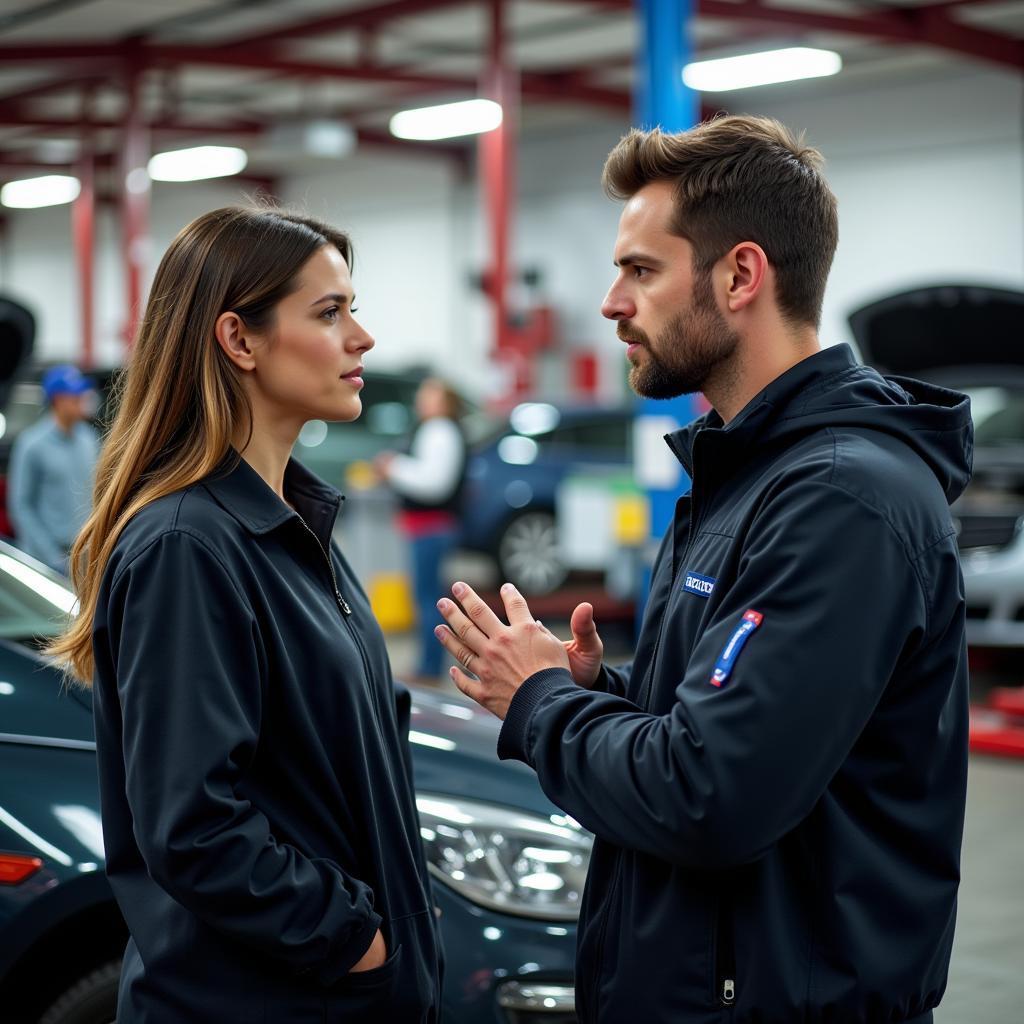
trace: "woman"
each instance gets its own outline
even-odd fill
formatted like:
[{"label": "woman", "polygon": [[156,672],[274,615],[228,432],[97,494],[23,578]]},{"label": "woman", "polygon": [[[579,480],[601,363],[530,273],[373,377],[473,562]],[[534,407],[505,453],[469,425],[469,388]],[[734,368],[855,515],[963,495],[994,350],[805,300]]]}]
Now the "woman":
[{"label": "woman", "polygon": [[414,802],[407,742],[408,696],[396,700],[383,641],[361,588],[330,536],[342,497],[289,457],[300,428],[309,419],[352,421],[361,413],[362,359],[375,342],[352,317],[351,246],[346,235],[314,221],[271,210],[228,208],[203,215],[179,233],[160,263],[114,421],[97,470],[95,509],[71,552],[81,612],[52,651],[93,687],[107,873],[130,931],[119,992],[119,1024],[140,1022],[435,1021],[439,994],[438,949]]},{"label": "woman", "polygon": [[434,638],[434,628],[442,622],[436,606],[437,596],[448,589],[441,575],[443,560],[457,542],[459,505],[467,460],[467,447],[459,422],[463,402],[457,392],[442,380],[431,377],[422,381],[415,396],[416,425],[406,454],[383,453],[376,458],[376,468],[396,493],[400,502],[399,527],[409,540],[412,556],[419,645],[419,662],[416,672],[417,681],[436,685],[441,669],[443,650]]}]

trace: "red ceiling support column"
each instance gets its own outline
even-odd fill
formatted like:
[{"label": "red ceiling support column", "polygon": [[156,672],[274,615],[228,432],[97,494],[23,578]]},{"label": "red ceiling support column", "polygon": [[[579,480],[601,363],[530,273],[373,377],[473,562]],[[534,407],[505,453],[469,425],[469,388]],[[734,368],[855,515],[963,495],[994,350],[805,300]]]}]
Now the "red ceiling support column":
[{"label": "red ceiling support column", "polygon": [[126,276],[125,319],[122,334],[126,347],[130,349],[134,342],[141,312],[142,294],[142,281],[148,249],[150,182],[146,168],[150,154],[149,132],[143,116],[141,93],[141,70],[133,67],[126,83],[127,103],[123,128],[124,133],[121,172],[121,220],[123,253]]},{"label": "red ceiling support column", "polygon": [[531,368],[516,347],[510,324],[509,310],[510,226],[515,197],[515,155],[518,113],[518,83],[516,74],[510,66],[506,37],[504,0],[489,0],[491,11],[491,33],[489,63],[483,74],[482,95],[501,104],[504,119],[499,127],[480,136],[479,151],[491,247],[490,265],[486,277],[487,293],[491,299],[494,319],[492,356],[509,368],[513,378],[509,389],[513,397],[530,389]]},{"label": "red ceiling support column", "polygon": [[72,207],[72,229],[79,287],[79,308],[81,339],[81,365],[87,369],[92,367],[94,360],[94,249],[95,227],[95,154],[93,134],[88,122],[91,111],[91,96],[86,100],[83,120],[86,124],[82,131],[80,152],[76,167],[76,174],[80,182],[80,191]]}]

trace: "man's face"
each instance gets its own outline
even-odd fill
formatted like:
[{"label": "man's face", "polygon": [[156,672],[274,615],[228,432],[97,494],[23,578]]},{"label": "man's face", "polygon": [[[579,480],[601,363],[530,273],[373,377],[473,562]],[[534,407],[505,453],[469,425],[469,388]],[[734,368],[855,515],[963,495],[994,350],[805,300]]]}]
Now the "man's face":
[{"label": "man's face", "polygon": [[669,183],[657,182],[644,187],[628,201],[621,215],[614,260],[619,272],[602,305],[602,315],[617,322],[618,338],[628,344],[627,357],[631,363],[630,386],[641,396],[665,399],[702,390],[710,374],[734,353],[740,338],[729,327],[715,302],[710,272],[695,272],[693,264],[693,250],[689,241],[669,232],[673,211],[673,189]]},{"label": "man's face", "polygon": [[60,422],[67,425],[72,425],[85,419],[90,415],[92,406],[91,399],[93,395],[89,392],[81,394],[57,394],[53,396],[52,403],[53,412]]}]

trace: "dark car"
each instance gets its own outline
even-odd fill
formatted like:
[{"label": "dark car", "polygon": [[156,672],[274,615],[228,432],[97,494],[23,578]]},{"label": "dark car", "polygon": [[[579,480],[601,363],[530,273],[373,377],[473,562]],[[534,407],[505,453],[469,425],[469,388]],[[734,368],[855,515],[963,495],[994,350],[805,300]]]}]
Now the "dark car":
[{"label": "dark car", "polygon": [[967,605],[967,637],[972,646],[1024,647],[1024,344],[1024,292],[978,285],[948,284],[919,288],[886,297],[852,313],[849,321],[864,360],[885,372],[916,377],[969,394],[975,431],[973,479],[952,508],[960,548]]},{"label": "dark car", "polygon": [[556,497],[560,485],[576,470],[606,467],[617,472],[629,466],[632,456],[631,440],[634,413],[629,407],[592,405],[562,406],[541,401],[518,405],[498,431],[471,451],[463,502],[462,546],[491,554],[496,559],[502,579],[514,582],[525,594],[547,594],[565,581],[569,571],[561,554],[556,525]]},{"label": "dark car", "polygon": [[[0,541],[0,1019],[9,1024],[108,1024],[114,1019],[119,963],[128,936],[105,876],[90,694],[63,688],[58,672],[27,646],[53,631],[60,616],[76,603],[64,579]],[[411,735],[421,826],[447,958],[443,1004],[444,1019],[455,1024],[562,1023],[574,1020],[573,964],[578,906],[590,855],[591,837],[544,798],[533,773],[522,765],[495,759],[497,721],[458,697],[415,689]]]}]

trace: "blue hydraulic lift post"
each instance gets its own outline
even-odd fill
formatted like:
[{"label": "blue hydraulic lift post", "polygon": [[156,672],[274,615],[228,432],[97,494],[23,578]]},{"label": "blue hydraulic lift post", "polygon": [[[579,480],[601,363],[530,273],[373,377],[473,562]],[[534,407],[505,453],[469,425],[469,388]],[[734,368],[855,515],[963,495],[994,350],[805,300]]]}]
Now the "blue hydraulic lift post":
[{"label": "blue hydraulic lift post", "polygon": [[[636,7],[641,29],[638,49],[634,95],[635,121],[642,128],[660,127],[667,132],[684,131],[699,122],[700,96],[683,83],[682,70],[691,57],[689,26],[694,13],[692,0],[637,0]],[[659,541],[671,522],[677,498],[689,489],[689,479],[666,446],[656,459],[638,459],[638,483],[646,490],[650,511],[650,556],[643,560],[644,569],[638,595],[637,622],[639,626],[649,587],[650,563]],[[685,425],[698,414],[697,395],[666,400],[639,399],[636,406],[635,436],[641,445],[664,445],[660,435],[677,426]]]}]

